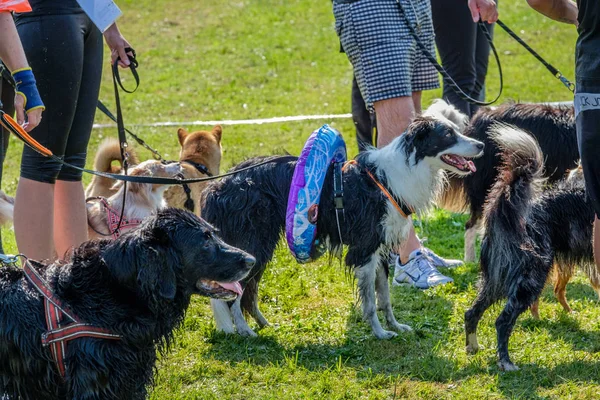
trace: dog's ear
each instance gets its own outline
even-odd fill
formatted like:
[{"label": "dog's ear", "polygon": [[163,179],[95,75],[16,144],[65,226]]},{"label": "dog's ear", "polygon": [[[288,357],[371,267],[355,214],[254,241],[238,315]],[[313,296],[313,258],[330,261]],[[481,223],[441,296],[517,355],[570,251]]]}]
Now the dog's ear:
[{"label": "dog's ear", "polygon": [[414,140],[422,140],[426,138],[431,132],[434,128],[434,124],[432,120],[424,118],[416,118],[411,124],[409,128],[412,134]]},{"label": "dog's ear", "polygon": [[144,293],[153,296],[157,294],[164,298],[171,300],[175,297],[177,289],[176,270],[178,261],[171,251],[169,245],[168,233],[158,227],[152,227],[150,232],[135,232],[129,235],[125,241],[116,242],[108,246],[102,255],[102,259],[117,282],[135,291],[140,290]]},{"label": "dog's ear", "polygon": [[152,293],[157,291],[160,296],[169,300],[174,300],[177,289],[177,283],[173,260],[169,259],[169,249],[163,246],[152,246],[147,248],[145,264],[141,266],[137,279],[143,291]]},{"label": "dog's ear", "polygon": [[178,137],[180,145],[183,146],[184,142],[186,138],[189,134],[184,128],[179,128],[177,132]]},{"label": "dog's ear", "polygon": [[222,134],[222,128],[220,125],[216,125],[212,130],[211,133],[213,134],[219,144],[221,142]]},{"label": "dog's ear", "polygon": [[115,243],[108,246],[102,254],[102,260],[107,267],[111,274],[117,282],[134,290],[138,271],[138,252],[142,250],[141,246],[136,245],[137,240],[127,240],[127,242]]}]

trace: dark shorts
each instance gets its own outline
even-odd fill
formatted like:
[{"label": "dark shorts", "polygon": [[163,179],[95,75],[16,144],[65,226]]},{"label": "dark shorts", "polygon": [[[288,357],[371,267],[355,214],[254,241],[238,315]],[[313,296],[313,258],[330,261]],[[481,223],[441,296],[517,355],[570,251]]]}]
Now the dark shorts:
[{"label": "dark shorts", "polygon": [[435,55],[434,33],[431,12],[430,0],[401,0],[406,15],[401,13],[396,0],[359,0],[351,3],[334,3],[333,9],[336,22],[336,29],[343,48],[353,66],[358,85],[367,105],[371,110],[374,102],[393,98],[409,96],[414,92],[438,88],[439,82],[436,69],[419,49],[408,28],[409,23],[416,27],[421,39],[431,54]]},{"label": "dark shorts", "polygon": [[[31,132],[31,136],[58,156],[63,157],[65,161],[80,167],[85,165],[87,148],[93,124],[100,86],[103,54],[103,39],[101,33],[84,13],[73,13],[38,16],[29,16],[22,14],[17,19],[17,27],[26,55],[35,75],[39,92],[46,108],[43,114],[41,123]],[[50,160],[25,146],[21,164],[21,177],[40,182],[53,183],[57,180],[70,181],[81,181],[81,172],[67,167],[62,167],[60,163]]]},{"label": "dark shorts", "polygon": [[599,154],[600,148],[600,79],[582,79],[577,79],[575,100],[574,101],[576,113],[576,123],[580,156],[585,178],[587,195],[595,209],[596,215],[600,217],[600,158]]}]

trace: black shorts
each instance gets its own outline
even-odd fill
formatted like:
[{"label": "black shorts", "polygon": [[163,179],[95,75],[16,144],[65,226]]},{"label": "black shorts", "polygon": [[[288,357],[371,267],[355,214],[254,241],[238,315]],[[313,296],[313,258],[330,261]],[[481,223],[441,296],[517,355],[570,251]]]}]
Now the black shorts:
[{"label": "black shorts", "polygon": [[[39,16],[22,14],[16,18],[17,28],[28,60],[36,78],[38,89],[46,108],[43,114],[41,123],[31,132],[31,136],[58,156],[63,157],[65,161],[80,167],[85,165],[87,148],[93,124],[100,86],[103,54],[103,38],[99,30],[83,12]],[[21,164],[21,177],[41,182],[52,183],[56,180],[71,181],[81,181],[81,172],[60,165],[25,146]]]}]

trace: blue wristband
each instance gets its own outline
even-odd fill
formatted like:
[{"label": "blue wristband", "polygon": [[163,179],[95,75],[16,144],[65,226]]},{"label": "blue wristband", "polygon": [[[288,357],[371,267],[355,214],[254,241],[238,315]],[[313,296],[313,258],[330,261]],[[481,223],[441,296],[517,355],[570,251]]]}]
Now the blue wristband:
[{"label": "blue wristband", "polygon": [[33,109],[40,108],[45,109],[45,107],[38,92],[34,75],[31,68],[23,68],[11,73],[16,83],[16,93],[20,94],[24,97],[25,101],[24,107],[26,112],[28,112]]}]

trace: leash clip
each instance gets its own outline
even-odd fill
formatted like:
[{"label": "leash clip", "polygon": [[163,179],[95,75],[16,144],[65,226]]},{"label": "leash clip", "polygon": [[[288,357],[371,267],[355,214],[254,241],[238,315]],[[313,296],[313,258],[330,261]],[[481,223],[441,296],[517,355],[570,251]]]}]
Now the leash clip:
[{"label": "leash clip", "polygon": [[19,257],[16,255],[12,255],[0,254],[0,263],[6,265],[16,264],[19,260]]},{"label": "leash clip", "polygon": [[572,92],[576,91],[575,90],[575,84],[569,81],[562,73],[558,72],[556,75],[557,78]]}]

